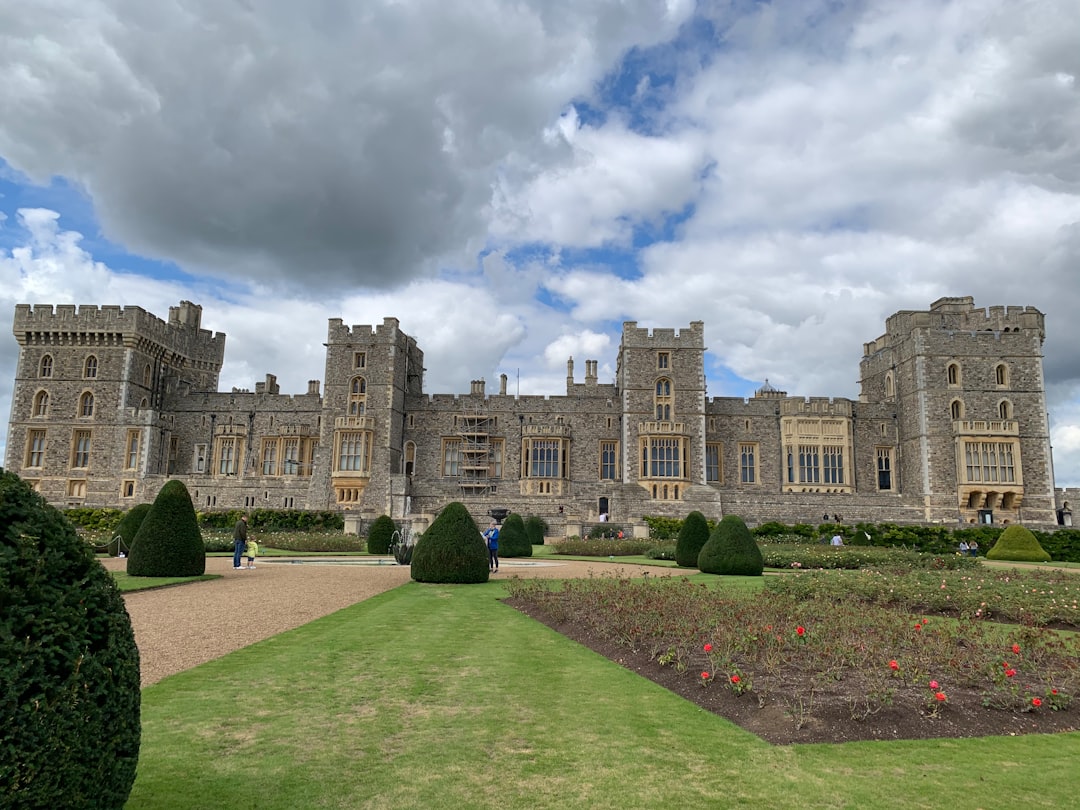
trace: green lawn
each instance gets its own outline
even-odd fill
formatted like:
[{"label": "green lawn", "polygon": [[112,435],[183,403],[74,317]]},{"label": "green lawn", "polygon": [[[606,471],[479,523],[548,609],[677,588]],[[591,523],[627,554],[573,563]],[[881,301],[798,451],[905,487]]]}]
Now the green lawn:
[{"label": "green lawn", "polygon": [[143,739],[137,778],[128,808],[288,808],[654,808],[658,807],[897,808],[1063,807],[1075,802],[1080,735],[773,747],[499,603],[503,585],[441,586],[410,584],[149,687],[143,691]]}]

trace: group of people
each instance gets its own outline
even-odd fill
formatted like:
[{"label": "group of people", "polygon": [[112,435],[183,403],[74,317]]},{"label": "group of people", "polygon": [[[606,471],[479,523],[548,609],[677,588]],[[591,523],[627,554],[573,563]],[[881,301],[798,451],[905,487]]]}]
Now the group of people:
[{"label": "group of people", "polygon": [[978,551],[979,547],[977,541],[973,540],[969,543],[963,540],[961,540],[959,544],[959,552],[961,556],[971,556],[973,557],[978,556]]},{"label": "group of people", "polygon": [[[234,544],[234,570],[249,569],[255,569],[255,561],[258,551],[258,545],[254,538],[248,538],[247,515],[242,515],[234,528],[233,538]],[[245,554],[246,555],[247,566],[242,565]]]}]

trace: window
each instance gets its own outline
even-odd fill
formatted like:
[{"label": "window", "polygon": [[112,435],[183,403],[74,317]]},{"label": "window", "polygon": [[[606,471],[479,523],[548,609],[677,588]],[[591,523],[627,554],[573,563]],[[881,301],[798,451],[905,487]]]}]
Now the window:
[{"label": "window", "polygon": [[600,457],[599,478],[602,480],[616,480],[617,474],[618,455],[617,451],[618,447],[618,443],[614,441],[605,440],[600,442]]},{"label": "window", "polygon": [[950,363],[947,367],[947,382],[950,387],[954,387],[959,386],[961,377],[959,364],[955,363]]},{"label": "window", "polygon": [[442,457],[443,457],[442,470],[442,476],[460,476],[461,470],[463,460],[462,453],[462,441],[459,439],[444,439]]},{"label": "window", "polygon": [[366,352],[355,352],[354,357],[354,369],[362,369],[366,368]]},{"label": "window", "polygon": [[370,474],[372,442],[373,437],[371,431],[343,431],[337,434],[337,471],[357,472],[366,475]]},{"label": "window", "polygon": [[207,445],[203,444],[199,444],[194,446],[194,468],[196,472],[201,473],[206,472]]},{"label": "window", "polygon": [[1009,370],[1007,365],[1003,363],[996,365],[995,374],[997,386],[1006,387],[1009,385]]},{"label": "window", "polygon": [[642,441],[642,461],[641,476],[648,478],[682,478],[685,464],[684,451],[684,443],[681,437],[645,437]]},{"label": "window", "polygon": [[44,463],[46,430],[28,430],[27,448],[25,462],[25,466],[31,468],[41,468]]},{"label": "window", "polygon": [[895,381],[891,371],[886,374],[885,381],[885,397],[892,399],[895,395]]},{"label": "window", "polygon": [[152,377],[152,373],[150,364],[146,364],[144,367],[143,378],[143,383],[144,387],[150,387]]},{"label": "window", "polygon": [[348,407],[348,416],[360,416],[364,414],[366,409],[366,380],[362,377],[356,377],[351,380]]},{"label": "window", "polygon": [[820,458],[817,446],[809,445],[800,445],[798,449],[799,476],[799,482],[812,484],[816,483],[820,483]]},{"label": "window", "polygon": [[756,449],[757,445],[753,443],[742,443],[739,445],[740,467],[740,483],[755,483],[757,478],[756,463]]},{"label": "window", "polygon": [[276,439],[265,439],[263,442],[262,455],[262,475],[275,475],[278,473],[277,464],[278,442]]},{"label": "window", "polygon": [[217,469],[219,475],[236,475],[239,465],[239,449],[237,445],[236,437],[228,436],[223,436],[218,439],[217,444],[217,454],[218,460]]},{"label": "window", "polygon": [[672,382],[666,378],[662,378],[656,381],[656,391],[654,400],[655,406],[655,416],[657,421],[669,421],[672,419],[673,407]]},{"label": "window", "polygon": [[879,491],[888,491],[892,490],[892,471],[893,461],[892,456],[893,452],[892,448],[884,447],[880,447],[876,449],[877,466],[877,487]]},{"label": "window", "polygon": [[493,478],[501,478],[503,474],[503,467],[505,448],[505,441],[502,439],[492,439],[490,446],[490,473]]},{"label": "window", "polygon": [[1016,483],[1015,462],[1015,445],[1011,442],[964,441],[964,445],[966,478],[968,482]]},{"label": "window", "polygon": [[45,391],[39,391],[34,397],[32,414],[36,417],[42,417],[47,416],[49,400],[49,394]]},{"label": "window", "polygon": [[823,480],[824,484],[840,485],[844,484],[843,448],[836,446],[827,446],[823,448],[822,458],[823,466]]},{"label": "window", "polygon": [[81,396],[79,401],[78,416],[86,418],[92,417],[94,412],[94,395],[90,392],[84,392]]},{"label": "window", "polygon": [[39,376],[42,378],[51,378],[53,374],[53,359],[51,355],[47,354],[41,358],[39,369]]},{"label": "window", "polygon": [[87,430],[75,430],[73,436],[71,468],[84,469],[89,466],[91,441],[91,432]]},{"label": "window", "polygon": [[712,483],[722,483],[722,445],[719,443],[707,443],[705,452],[706,470],[706,481]]},{"label": "window", "polygon": [[1010,419],[1012,416],[1012,408],[1011,403],[1007,400],[1002,400],[998,406],[998,414],[1001,419]]},{"label": "window", "polygon": [[287,438],[283,440],[282,457],[282,473],[286,476],[296,476],[302,474],[300,442],[298,438]]},{"label": "window", "polygon": [[963,403],[959,400],[953,400],[950,406],[951,419],[958,420],[962,418],[963,414]]},{"label": "window", "polygon": [[670,352],[664,351],[657,352],[657,369],[668,369],[670,366]]},{"label": "window", "polygon": [[561,439],[545,438],[526,439],[525,462],[526,478],[565,478],[567,458],[565,441]]},{"label": "window", "polygon": [[121,497],[126,499],[135,497],[135,484],[134,480],[123,480],[121,488]]},{"label": "window", "polygon": [[98,360],[95,355],[90,355],[85,359],[84,370],[84,378],[89,379],[93,379],[97,377],[98,371]]},{"label": "window", "polygon": [[405,443],[404,452],[404,471],[405,475],[409,476],[413,475],[415,470],[416,446],[414,442],[409,441]]},{"label": "window", "polygon": [[68,481],[67,494],[69,498],[85,498],[86,492],[86,480],[82,479]]},{"label": "window", "polygon": [[131,470],[137,469],[138,465],[140,442],[140,435],[138,430],[129,430],[127,433],[125,459],[125,469]]}]

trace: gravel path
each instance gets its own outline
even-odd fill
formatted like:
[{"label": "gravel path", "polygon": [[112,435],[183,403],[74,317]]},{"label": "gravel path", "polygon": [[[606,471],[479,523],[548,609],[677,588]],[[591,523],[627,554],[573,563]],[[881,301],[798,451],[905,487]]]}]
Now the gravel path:
[{"label": "gravel path", "polygon": [[[305,558],[301,563],[282,558],[261,558],[253,570],[233,570],[231,557],[208,557],[206,572],[224,575],[219,579],[126,594],[124,598],[140,653],[143,687],[169,676],[306,623],[410,581],[409,569],[388,562],[384,565],[356,564],[364,558],[342,558],[347,564],[332,564],[328,558]],[[521,577],[582,578],[593,574],[607,576],[639,576],[642,569],[656,575],[683,573],[679,569],[578,561],[504,560],[497,578]],[[124,570],[127,561],[113,558],[103,561],[108,570]],[[256,617],[254,622],[235,618]]]}]

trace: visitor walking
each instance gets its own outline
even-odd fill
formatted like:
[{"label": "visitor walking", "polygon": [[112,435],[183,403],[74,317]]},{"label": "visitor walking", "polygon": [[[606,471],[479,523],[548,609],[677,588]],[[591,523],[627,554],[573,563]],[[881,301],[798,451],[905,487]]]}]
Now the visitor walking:
[{"label": "visitor walking", "polygon": [[492,572],[498,572],[499,568],[498,547],[499,533],[499,528],[493,519],[490,524],[489,528],[483,533],[489,553],[489,570]]},{"label": "visitor walking", "polygon": [[234,570],[240,570],[242,566],[242,558],[246,548],[247,542],[247,515],[242,515],[234,527],[233,539],[234,543]]}]

